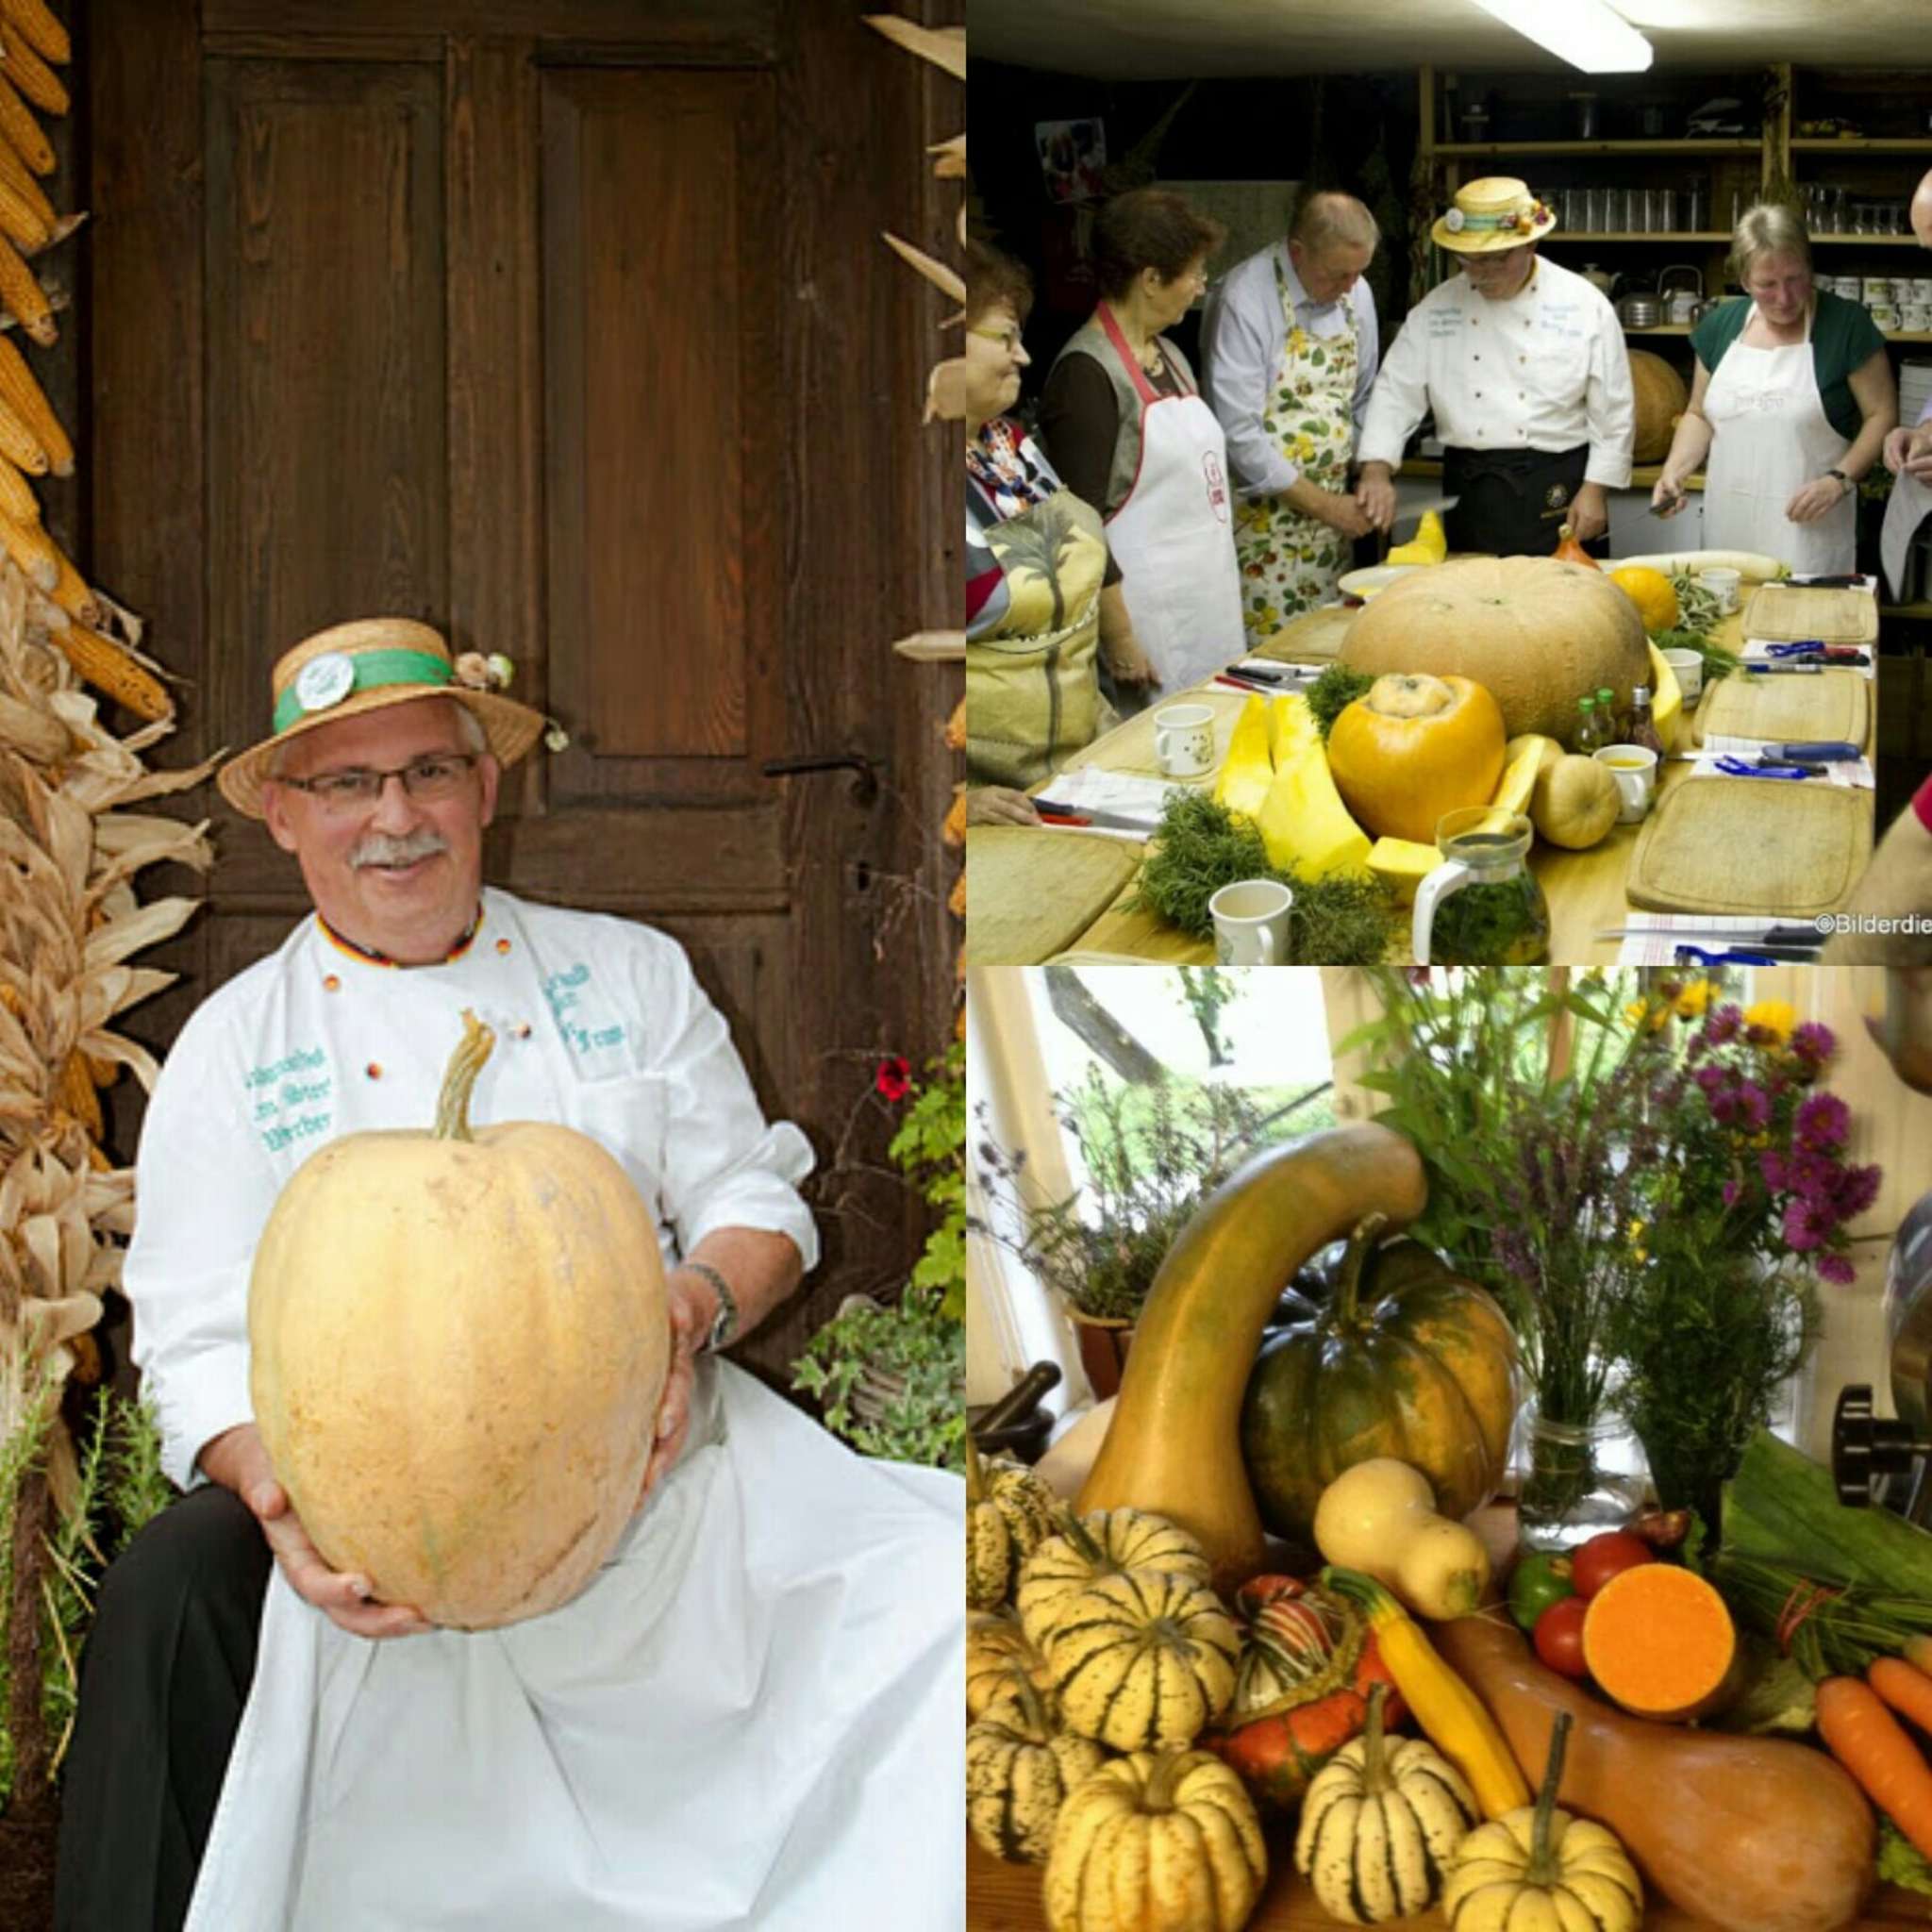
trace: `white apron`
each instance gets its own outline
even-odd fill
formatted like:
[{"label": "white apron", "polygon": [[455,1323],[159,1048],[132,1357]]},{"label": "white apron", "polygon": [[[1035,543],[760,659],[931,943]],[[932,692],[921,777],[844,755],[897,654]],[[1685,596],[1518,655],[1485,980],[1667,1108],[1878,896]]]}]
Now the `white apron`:
[{"label": "white apron", "polygon": [[1849,573],[1856,565],[1857,491],[1850,492],[1824,517],[1809,523],[1792,522],[1785,508],[1799,486],[1840,463],[1851,444],[1826,418],[1816,379],[1807,325],[1804,342],[1772,348],[1749,347],[1740,338],[1724,356],[1707,385],[1703,409],[1715,431],[1706,470],[1704,547],[1753,551],[1778,558],[1795,573]]},{"label": "white apron", "polygon": [[1197,393],[1162,397],[1154,391],[1107,304],[1098,310],[1106,332],[1135,387],[1142,407],[1141,462],[1130,492],[1108,521],[1108,541],[1122,568],[1124,598],[1138,642],[1168,694],[1206,680],[1241,656],[1245,648],[1239,572],[1233,540],[1231,493],[1226,472],[1224,433],[1209,407]]},{"label": "white apron", "polygon": [[962,1493],[957,1477],[858,1458],[744,1373],[724,1362],[701,1366],[690,1446],[590,1588],[559,1611],[494,1632],[441,1631],[376,1643],[342,1633],[273,1574],[254,1682],[186,1924],[193,1932],[816,1932],[884,1923],[939,1932],[963,1926]]}]

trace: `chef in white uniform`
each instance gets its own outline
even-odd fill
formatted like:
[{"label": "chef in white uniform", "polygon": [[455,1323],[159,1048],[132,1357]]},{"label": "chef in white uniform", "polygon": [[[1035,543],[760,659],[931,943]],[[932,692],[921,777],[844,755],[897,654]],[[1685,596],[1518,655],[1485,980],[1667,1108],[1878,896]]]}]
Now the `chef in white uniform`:
[{"label": "chef in white uniform", "polygon": [[1366,409],[1358,447],[1358,499],[1370,519],[1386,531],[1395,520],[1394,475],[1408,437],[1431,409],[1444,451],[1443,489],[1459,499],[1444,523],[1451,550],[1503,555],[1553,553],[1566,524],[1586,543],[1607,530],[1607,491],[1628,484],[1636,408],[1622,327],[1604,294],[1585,278],[1538,255],[1536,242],[1555,226],[1555,216],[1514,177],[1487,177],[1464,185],[1431,231],[1436,245],[1460,258],[1461,269],[1412,308],[1383,361]]},{"label": "chef in white uniform", "polygon": [[[297,858],[316,909],[278,950],[212,993],[183,1028],[150,1103],[138,1164],[139,1220],[125,1272],[146,1391],[158,1406],[168,1474],[190,1488],[110,1571],[87,1654],[62,1824],[59,1924],[73,1932],[187,1924],[196,1932],[425,1932],[431,1926],[571,1932],[805,1932],[874,1923],[882,1898],[905,1925],[960,1925],[961,1485],[949,1474],[865,1461],[713,1352],[778,1305],[818,1256],[813,1220],[794,1188],[811,1165],[803,1135],[765,1122],[725,1029],[675,941],[632,923],[531,905],[480,885],[481,843],[503,768],[527,751],[543,724],[424,625],[382,618],[336,626],[294,648],[275,667],[275,735],[223,769],[224,792]],[[475,1097],[478,1119],[554,1119],[594,1137],[621,1160],[659,1225],[675,1356],[638,1514],[591,1586],[562,1608],[495,1631],[441,1630],[327,1567],[276,1485],[250,1411],[245,1306],[254,1245],[281,1189],[308,1156],[342,1134],[426,1124],[466,1006],[498,1035]]]},{"label": "chef in white uniform", "polygon": [[1877,460],[1898,416],[1896,388],[1883,337],[1863,306],[1815,287],[1808,237],[1798,214],[1781,204],[1762,204],[1745,211],[1735,230],[1731,270],[1746,292],[1706,316],[1690,334],[1696,363],[1690,399],[1653,491],[1653,508],[1667,517],[1683,507],[1686,479],[1702,463],[1705,467],[1703,547],[1760,553],[1801,574],[1850,574],[1856,564],[1857,484]]}]

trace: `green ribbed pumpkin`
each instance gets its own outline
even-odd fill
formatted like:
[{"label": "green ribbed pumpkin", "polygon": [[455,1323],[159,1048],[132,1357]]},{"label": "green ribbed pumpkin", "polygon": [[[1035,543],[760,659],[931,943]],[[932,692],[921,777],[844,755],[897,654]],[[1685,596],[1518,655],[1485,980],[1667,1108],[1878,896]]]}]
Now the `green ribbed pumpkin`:
[{"label": "green ribbed pumpkin", "polygon": [[1353,1234],[1330,1302],[1322,1307],[1290,1296],[1296,1319],[1266,1341],[1245,1391],[1241,1428],[1243,1459],[1263,1519],[1275,1534],[1307,1546],[1321,1492],[1335,1476],[1362,1460],[1388,1456],[1408,1463],[1429,1477],[1441,1514],[1458,1520],[1491,1496],[1503,1471],[1517,1404],[1517,1351],[1507,1319],[1483,1289],[1454,1274],[1430,1249],[1406,1238],[1381,1239],[1384,1218],[1372,1215]]}]

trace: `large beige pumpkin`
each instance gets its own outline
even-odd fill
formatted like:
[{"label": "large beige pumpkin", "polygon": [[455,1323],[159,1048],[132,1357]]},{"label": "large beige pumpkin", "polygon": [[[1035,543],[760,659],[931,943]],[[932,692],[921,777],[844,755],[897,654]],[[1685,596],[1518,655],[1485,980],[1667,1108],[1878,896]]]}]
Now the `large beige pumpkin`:
[{"label": "large beige pumpkin", "polygon": [[308,1158],[282,1191],[257,1250],[248,1302],[255,1418],[276,1474],[316,1547],[334,1569],[367,1576],[378,1600],[414,1606],[435,1624],[473,1629],[499,1626],[559,1607],[591,1580],[636,1509],[670,1355],[667,1305],[656,1225],[621,1165],[594,1141],[565,1126],[523,1121],[470,1130],[467,1102],[494,1037],[466,1012],[464,1037],[450,1063],[433,1131],[373,1131],[341,1138]]},{"label": "large beige pumpkin", "polygon": [[1675,420],[1689,407],[1686,382],[1670,362],[1651,352],[1629,350],[1628,360],[1636,405],[1633,458],[1638,463],[1660,462],[1667,456],[1674,437]]},{"label": "large beige pumpkin", "polygon": [[1643,625],[1631,600],[1603,573],[1549,558],[1467,558],[1407,574],[1375,596],[1352,619],[1339,654],[1341,663],[1373,675],[1413,673],[1466,677],[1488,690],[1500,707],[1508,735],[1535,732],[1569,744],[1577,724],[1579,697],[1608,686],[1626,708],[1634,687],[1649,676],[1649,657]]}]

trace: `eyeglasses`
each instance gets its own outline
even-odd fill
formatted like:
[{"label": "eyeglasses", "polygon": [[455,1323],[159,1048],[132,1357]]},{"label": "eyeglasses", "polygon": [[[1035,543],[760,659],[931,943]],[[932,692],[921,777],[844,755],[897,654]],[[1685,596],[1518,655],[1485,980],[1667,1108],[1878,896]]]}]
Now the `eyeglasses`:
[{"label": "eyeglasses", "polygon": [[480,755],[474,753],[453,753],[421,756],[404,766],[383,770],[357,768],[321,774],[308,778],[282,777],[275,781],[311,795],[328,811],[342,812],[373,807],[380,800],[390,778],[399,778],[408,798],[418,802],[435,802],[454,797],[462,787]]},{"label": "eyeglasses", "polygon": [[980,326],[968,328],[966,332],[971,335],[998,343],[1009,357],[1022,352],[1024,345],[1019,328],[1015,326],[1000,329]]}]

